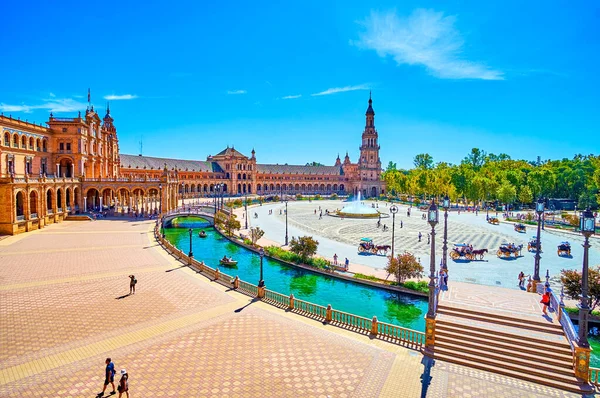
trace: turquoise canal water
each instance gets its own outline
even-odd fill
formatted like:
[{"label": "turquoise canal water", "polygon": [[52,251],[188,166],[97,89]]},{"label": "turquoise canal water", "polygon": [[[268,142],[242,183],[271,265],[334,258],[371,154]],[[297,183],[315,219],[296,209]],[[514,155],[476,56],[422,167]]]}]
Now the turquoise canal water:
[{"label": "turquoise canal water", "polygon": [[[293,293],[296,298],[324,306],[331,304],[334,309],[365,317],[370,319],[375,315],[380,321],[420,331],[425,331],[424,317],[427,311],[427,300],[420,297],[398,293],[345,281],[289,266],[265,257],[263,261],[264,278],[267,289],[286,295]],[[260,272],[260,256],[225,239],[203,220],[195,216],[175,219],[172,227],[165,229],[165,236],[173,245],[187,253],[189,249],[189,228],[193,228],[192,239],[192,247],[195,260],[204,262],[211,267],[218,267],[220,271],[232,276],[236,276],[249,283],[258,284]],[[236,268],[223,267],[219,265],[219,260],[225,255],[239,261]],[[200,239],[197,235],[201,229],[205,230],[208,236]]]}]

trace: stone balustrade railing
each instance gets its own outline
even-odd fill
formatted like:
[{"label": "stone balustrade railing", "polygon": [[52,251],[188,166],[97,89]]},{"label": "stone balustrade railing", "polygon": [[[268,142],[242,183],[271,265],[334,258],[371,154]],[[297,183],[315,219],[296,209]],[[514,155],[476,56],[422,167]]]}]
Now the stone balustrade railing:
[{"label": "stone balustrade railing", "polygon": [[[293,295],[287,296],[247,282],[243,281],[221,272],[218,268],[214,269],[203,263],[191,258],[173,245],[160,234],[160,219],[155,226],[154,233],[157,240],[166,250],[178,259],[194,268],[199,273],[216,282],[244,293],[250,296],[259,298],[263,301],[281,308],[285,308],[296,313],[315,319],[320,319],[328,323],[360,332],[367,332],[374,336],[378,336],[414,346],[418,348],[425,344],[425,333],[395,325],[379,322],[375,316],[371,319],[332,309],[331,304],[326,307],[305,301],[296,299]],[[162,215],[176,213],[176,209]]]}]

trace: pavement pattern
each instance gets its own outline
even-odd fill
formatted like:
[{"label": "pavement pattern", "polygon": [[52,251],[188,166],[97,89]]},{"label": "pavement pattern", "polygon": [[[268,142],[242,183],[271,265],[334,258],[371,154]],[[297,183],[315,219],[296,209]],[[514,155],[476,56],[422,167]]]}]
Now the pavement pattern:
[{"label": "pavement pattern", "polygon": [[[173,259],[156,244],[150,231],[154,221],[120,220],[55,223],[42,230],[0,240],[0,397],[94,397],[101,391],[104,377],[104,359],[111,356],[118,370],[126,368],[130,376],[130,397],[505,397],[570,397],[574,395],[542,386],[425,358],[417,351],[296,315],[255,300],[209,281]],[[138,281],[136,294],[129,295],[129,274],[134,274]]]}]

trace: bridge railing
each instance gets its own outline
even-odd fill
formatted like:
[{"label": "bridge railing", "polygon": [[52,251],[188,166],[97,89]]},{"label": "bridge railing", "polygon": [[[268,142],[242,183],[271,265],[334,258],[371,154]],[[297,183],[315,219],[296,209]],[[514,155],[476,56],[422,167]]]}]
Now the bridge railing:
[{"label": "bridge railing", "polygon": [[[271,290],[264,289],[264,297],[260,300],[278,307],[286,307],[301,315],[320,320],[361,333],[367,333],[385,339],[389,339],[419,347],[425,344],[425,333],[395,325],[379,322],[376,317],[370,319],[334,309],[329,305],[326,307],[306,301],[295,299],[293,295],[288,296]],[[160,225],[157,221],[154,231],[157,241],[169,252],[178,259],[194,268],[199,273],[220,284],[237,289],[253,297],[259,297],[260,289],[256,285],[240,280],[222,272],[217,268],[213,268],[193,258],[188,257],[160,234]]]}]

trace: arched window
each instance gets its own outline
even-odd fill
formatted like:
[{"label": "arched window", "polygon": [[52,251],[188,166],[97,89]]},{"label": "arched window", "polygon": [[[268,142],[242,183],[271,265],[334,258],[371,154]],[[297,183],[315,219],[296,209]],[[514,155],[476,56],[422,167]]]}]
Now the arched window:
[{"label": "arched window", "polygon": [[238,180],[241,179],[241,173],[238,173],[237,178]]},{"label": "arched window", "polygon": [[7,132],[5,132],[4,137],[4,145],[6,146],[10,146],[10,134]]},{"label": "arched window", "polygon": [[18,148],[18,136],[19,135],[15,134],[13,136],[13,147]]},{"label": "arched window", "polygon": [[53,207],[52,204],[52,191],[49,189],[47,192],[47,206],[48,212],[52,212]]},{"label": "arched window", "polygon": [[30,150],[34,150],[34,138],[32,137],[30,137],[29,142],[29,148]]},{"label": "arched window", "polygon": [[246,180],[246,174],[244,173],[242,177],[243,180]]},{"label": "arched window", "polygon": [[36,191],[32,191],[30,194],[29,202],[29,206],[31,218],[37,218],[38,208],[37,198],[37,194]]},{"label": "arched window", "polygon": [[27,140],[26,136],[23,135],[21,138],[21,148],[26,149],[27,147]]},{"label": "arched window", "polygon": [[41,151],[41,143],[39,137],[36,141],[36,149],[38,152]]},{"label": "arched window", "polygon": [[45,138],[42,143],[42,148],[43,152],[47,152],[48,148],[47,145],[47,141]]},{"label": "arched window", "polygon": [[24,201],[23,192],[19,191],[16,195],[16,211],[17,219],[23,220],[24,218]]}]

